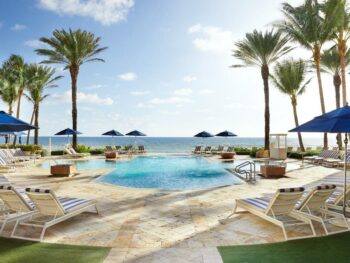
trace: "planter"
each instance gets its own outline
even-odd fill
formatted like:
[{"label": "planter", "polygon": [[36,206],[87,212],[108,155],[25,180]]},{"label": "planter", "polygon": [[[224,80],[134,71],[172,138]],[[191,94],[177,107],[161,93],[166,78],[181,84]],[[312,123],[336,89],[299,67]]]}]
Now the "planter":
[{"label": "planter", "polygon": [[260,170],[262,175],[266,178],[279,178],[284,176],[286,172],[286,168],[285,166],[273,165],[261,165]]},{"label": "planter", "polygon": [[267,150],[260,150],[256,152],[256,158],[269,158],[269,151]]},{"label": "planter", "polygon": [[116,152],[105,152],[105,158],[108,159],[116,159],[118,155],[118,153]]},{"label": "planter", "polygon": [[55,176],[71,176],[75,174],[77,172],[76,165],[70,164],[58,164],[60,165],[55,165],[51,166],[51,174]]},{"label": "planter", "polygon": [[235,154],[232,152],[224,152],[222,153],[221,154],[221,158],[224,159],[233,159]]}]

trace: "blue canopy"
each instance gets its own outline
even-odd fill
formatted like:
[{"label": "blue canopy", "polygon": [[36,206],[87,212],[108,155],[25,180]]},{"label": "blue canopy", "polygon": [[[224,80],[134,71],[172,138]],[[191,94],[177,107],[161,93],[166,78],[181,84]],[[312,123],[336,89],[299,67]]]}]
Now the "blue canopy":
[{"label": "blue canopy", "polygon": [[102,134],[102,135],[107,136],[125,136],[119,132],[115,130],[111,130],[109,131],[108,131]]},{"label": "blue canopy", "polygon": [[194,136],[195,137],[207,138],[208,137],[213,137],[215,136],[205,131],[203,131],[199,133]]},{"label": "blue canopy", "polygon": [[67,136],[77,134],[81,134],[81,132],[68,128],[65,129],[55,134],[56,135],[69,135]]},{"label": "blue canopy", "polygon": [[133,130],[135,131],[132,131],[126,134],[128,136],[145,136],[147,135],[137,130]]},{"label": "blue canopy", "polygon": [[0,132],[16,132],[34,129],[38,128],[25,122],[10,115],[3,111],[0,111]]},{"label": "blue canopy", "polygon": [[315,132],[338,133],[350,133],[350,106],[344,106],[344,107],[334,110],[330,112],[314,118],[310,121],[303,124],[289,131],[290,132]]},{"label": "blue canopy", "polygon": [[215,135],[215,136],[222,137],[233,137],[237,136],[237,135],[231,132],[226,130],[227,131],[224,131]]}]

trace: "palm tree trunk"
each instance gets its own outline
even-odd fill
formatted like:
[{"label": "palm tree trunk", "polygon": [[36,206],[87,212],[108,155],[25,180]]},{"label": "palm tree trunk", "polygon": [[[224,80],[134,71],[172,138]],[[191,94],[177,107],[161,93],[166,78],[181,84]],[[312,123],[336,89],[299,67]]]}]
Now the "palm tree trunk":
[{"label": "palm tree trunk", "polygon": [[[77,130],[77,80],[79,72],[79,66],[76,65],[72,65],[70,68],[71,79],[72,99],[72,125],[73,130]],[[73,148],[76,148],[77,144],[77,136],[75,133],[73,136]]]},{"label": "palm tree trunk", "polygon": [[269,84],[268,80],[269,76],[269,69],[268,65],[263,65],[261,69],[261,74],[263,79],[264,89],[265,112],[264,114],[265,120],[264,148],[265,150],[269,150],[270,144],[269,138],[270,134],[270,119],[269,100]]},{"label": "palm tree trunk", "polygon": [[[291,100],[293,109],[294,120],[295,122],[295,126],[298,127],[299,125],[298,117],[297,112],[297,100],[295,96],[292,96]],[[302,136],[300,132],[298,132],[298,137],[299,145],[301,149],[302,152],[305,152],[305,149],[303,143]]]},{"label": "palm tree trunk", "polygon": [[[325,114],[325,105],[323,91],[321,75],[320,64],[320,57],[321,59],[320,52],[320,48],[317,44],[314,49],[314,54],[313,54],[315,66],[316,66],[316,70],[318,83],[320,100],[322,114]],[[327,133],[324,133],[324,146],[323,144],[324,149],[327,149],[328,147],[328,140]]]},{"label": "palm tree trunk", "polygon": [[[30,122],[31,126],[33,124],[35,112],[35,105],[34,105],[32,114]],[[28,130],[27,138],[26,143],[27,144],[29,144],[30,136],[30,134],[31,130]]]},{"label": "palm tree trunk", "polygon": [[341,34],[338,43],[338,50],[340,62],[341,70],[341,76],[342,94],[342,103],[344,107],[347,103],[346,84],[346,63],[345,59],[346,49],[346,42],[343,38],[343,34]]},{"label": "palm tree trunk", "polygon": [[[24,89],[20,88],[18,92],[18,96],[17,105],[16,117],[19,118],[20,116],[21,103],[21,99],[23,94]],[[17,136],[14,136],[13,145],[16,145],[17,140]]]},{"label": "palm tree trunk", "polygon": [[[340,87],[342,82],[341,77],[337,74],[333,76],[333,83],[335,88],[336,106],[337,109],[340,108],[340,103],[341,99],[340,92]],[[342,150],[342,138],[341,133],[338,133],[336,137],[337,142],[339,150]]]},{"label": "palm tree trunk", "polygon": [[[37,104],[36,107],[35,111],[34,124],[36,127],[39,127],[39,104]],[[38,140],[39,133],[39,129],[37,128],[34,131],[34,144],[38,145],[39,143],[39,138]]]}]

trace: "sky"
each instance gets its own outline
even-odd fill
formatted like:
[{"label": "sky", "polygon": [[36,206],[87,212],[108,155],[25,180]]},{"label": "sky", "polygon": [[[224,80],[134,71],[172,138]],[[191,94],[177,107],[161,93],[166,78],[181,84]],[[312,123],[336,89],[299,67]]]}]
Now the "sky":
[{"label": "sky", "polygon": [[[37,63],[45,59],[35,53],[35,49],[44,46],[37,40],[41,37],[50,37],[55,29],[82,29],[92,32],[101,38],[101,45],[109,48],[98,56],[104,59],[106,63],[90,63],[81,66],[78,82],[78,130],[88,136],[97,136],[110,129],[115,129],[123,133],[136,129],[140,130],[151,136],[192,136],[196,133],[203,130],[215,133],[225,130],[230,130],[243,137],[262,137],[264,133],[264,104],[263,87],[259,68],[229,68],[240,62],[231,57],[235,42],[255,29],[262,30],[268,29],[271,23],[281,18],[281,1],[277,0],[262,1],[258,0],[241,1],[237,0],[179,0],[173,1],[153,0],[14,0],[12,1],[0,1],[0,64],[12,54],[20,54],[29,63]],[[58,131],[71,126],[70,75],[59,65],[54,65],[57,75],[64,76],[58,83],[58,87],[48,90],[50,97],[41,105],[40,118],[40,135],[52,135]],[[282,94],[271,83],[270,90],[271,133],[283,133],[294,127],[294,122],[290,100],[286,95]],[[298,108],[300,123],[305,122],[321,113],[315,73],[309,75],[312,80],[305,93],[299,98]],[[323,75],[324,90],[326,101],[326,110],[330,111],[335,108],[334,90],[331,76]],[[309,59],[311,54],[294,43],[290,43],[295,49],[288,57]],[[29,121],[32,111],[32,105],[24,99],[20,118]],[[300,0],[290,0],[291,5],[300,4]],[[0,102],[0,109],[7,110],[7,106]]]}]

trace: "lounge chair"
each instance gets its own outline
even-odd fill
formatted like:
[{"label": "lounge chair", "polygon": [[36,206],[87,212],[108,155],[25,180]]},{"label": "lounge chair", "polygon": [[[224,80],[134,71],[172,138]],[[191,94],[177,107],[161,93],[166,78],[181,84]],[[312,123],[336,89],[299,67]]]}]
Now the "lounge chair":
[{"label": "lounge chair", "polygon": [[[348,224],[346,219],[343,214],[331,211],[327,207],[326,203],[335,190],[337,185],[321,185],[312,189],[297,207],[296,209],[312,220],[316,221],[322,224],[326,235],[338,233],[343,232],[350,231],[350,228]],[[345,229],[330,232],[327,228],[326,223],[333,221],[334,220],[338,220],[343,222],[341,223],[345,223],[344,226]]]},{"label": "lounge chair", "polygon": [[[27,195],[34,204],[37,212],[29,217],[24,219],[18,220],[13,230],[12,237],[29,240],[39,241],[43,240],[46,229],[52,226],[85,212],[91,212],[92,209],[98,214],[96,202],[89,200],[76,198],[62,197],[57,197],[53,191],[49,189],[44,189],[26,188],[25,190]],[[20,236],[16,235],[16,231],[19,226],[26,226],[41,229],[40,237],[38,238]]]},{"label": "lounge chair", "polygon": [[234,147],[233,146],[229,146],[225,152],[234,153]]},{"label": "lounge chair", "polygon": [[105,149],[107,152],[110,152],[114,151],[112,147],[113,146],[107,145],[106,144]]},{"label": "lounge chair", "polygon": [[[0,235],[1,235],[7,223],[16,221],[24,219],[29,217],[34,214],[34,207],[33,203],[26,200],[22,193],[21,194],[19,190],[12,186],[7,184],[8,185],[0,185],[0,198],[3,202],[6,208],[0,211],[0,225],[1,223],[0,231]],[[12,237],[13,231],[11,235]]]},{"label": "lounge chair", "polygon": [[196,146],[194,150],[191,152],[194,154],[200,154],[201,152],[201,150],[202,146]]},{"label": "lounge chair", "polygon": [[119,152],[120,151],[122,147],[119,145],[115,145],[115,150]]},{"label": "lounge chair", "polygon": [[211,153],[216,154],[221,154],[224,150],[224,146],[220,145],[219,145],[217,149],[213,149],[212,148]]},{"label": "lounge chair", "polygon": [[213,147],[209,146],[206,146],[202,152],[201,150],[201,154],[211,154],[211,148]]},{"label": "lounge chair", "polygon": [[[236,200],[236,205],[234,209],[234,213],[236,214],[237,208],[241,208],[274,224],[282,228],[283,233],[286,240],[296,239],[308,237],[314,237],[316,234],[311,220],[298,211],[294,209],[298,201],[304,193],[304,187],[296,188],[279,189],[274,195],[269,197],[253,198],[242,199]],[[294,227],[299,225],[307,225],[310,227],[312,234],[307,236],[291,237],[289,238],[287,234],[286,227]]]},{"label": "lounge chair", "polygon": [[141,145],[139,146],[138,147],[138,153],[145,153],[146,152],[144,147],[145,146]]},{"label": "lounge chair", "polygon": [[[340,153],[337,158],[327,158],[322,161],[322,165],[326,167],[337,167],[342,163],[344,163],[344,155],[345,155],[344,153]],[[348,158],[347,159],[349,158],[350,160],[350,154],[348,154]]]},{"label": "lounge chair", "polygon": [[328,159],[336,159],[339,155],[339,151],[327,150],[322,150],[320,154],[318,155],[310,156],[306,156],[302,159],[305,161],[308,161],[314,163],[319,164],[323,162],[323,160]]},{"label": "lounge chair", "polygon": [[74,158],[79,158],[86,157],[90,155],[89,153],[78,153],[70,146],[66,146],[65,149],[66,156]]},{"label": "lounge chair", "polygon": [[39,159],[41,158],[41,154],[36,154],[34,153],[30,154],[26,154],[21,150],[23,149],[17,148],[16,147],[14,155],[16,156],[23,157],[31,159]]}]

